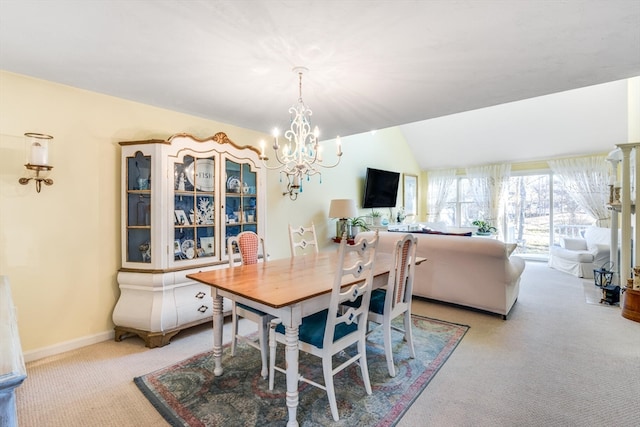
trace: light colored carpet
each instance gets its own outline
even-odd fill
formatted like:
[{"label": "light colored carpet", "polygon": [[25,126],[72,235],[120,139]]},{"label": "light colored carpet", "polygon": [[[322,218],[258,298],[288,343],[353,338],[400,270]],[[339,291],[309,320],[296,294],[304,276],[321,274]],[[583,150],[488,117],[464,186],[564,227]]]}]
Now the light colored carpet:
[{"label": "light colored carpet", "polygon": [[[471,326],[463,341],[399,423],[399,427],[438,426],[638,426],[638,401],[640,394],[640,324],[623,318],[618,307],[586,303],[583,280],[550,269],[543,263],[527,262],[521,285],[520,296],[508,320],[504,322],[501,317],[419,300],[414,303],[414,313]],[[138,338],[131,338],[119,343],[108,341],[27,364],[28,378],[17,392],[18,416],[21,427],[72,426],[163,426],[167,424],[135,386],[132,379],[212,348],[212,334],[209,326],[205,325],[178,334],[167,347],[148,350]]]}]

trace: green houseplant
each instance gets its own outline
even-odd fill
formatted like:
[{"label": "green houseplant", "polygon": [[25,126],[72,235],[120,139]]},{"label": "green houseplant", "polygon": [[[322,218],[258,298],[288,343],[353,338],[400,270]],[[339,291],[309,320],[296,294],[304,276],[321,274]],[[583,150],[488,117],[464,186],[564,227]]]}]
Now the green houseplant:
[{"label": "green houseplant", "polygon": [[478,235],[488,235],[492,233],[497,231],[497,228],[493,226],[489,223],[483,220],[476,220],[472,222],[472,226],[473,225],[478,227],[477,232]]},{"label": "green houseplant", "polygon": [[348,218],[349,231],[348,234],[351,239],[360,232],[360,230],[366,231],[370,230],[365,220],[365,217],[360,217]]}]

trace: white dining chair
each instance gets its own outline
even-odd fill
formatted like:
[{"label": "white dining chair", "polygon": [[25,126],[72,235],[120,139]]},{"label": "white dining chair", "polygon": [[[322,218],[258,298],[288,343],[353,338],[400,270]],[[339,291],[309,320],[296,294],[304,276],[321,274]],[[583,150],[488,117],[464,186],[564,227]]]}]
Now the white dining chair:
[{"label": "white dining chair", "polygon": [[[273,318],[273,316],[243,304],[232,301],[232,332],[231,355],[235,356],[237,341],[240,340],[257,349],[261,352],[261,359],[262,363],[261,374],[263,378],[267,378],[268,372],[268,365],[267,361],[268,351],[268,337],[269,323]],[[267,255],[265,247],[264,239],[251,231],[240,232],[237,236],[230,237],[227,242],[227,251],[229,258],[229,265],[232,269],[235,265],[235,254],[237,249],[239,256],[240,265],[248,265],[258,263],[260,255],[262,255],[262,261],[267,263]],[[256,323],[258,328],[258,336],[257,341],[246,336],[238,334],[238,322],[240,317],[250,320]]]},{"label": "white dining chair", "polygon": [[[381,288],[373,291],[370,299],[368,322],[377,323],[378,327],[368,329],[367,335],[380,327],[382,328],[386,360],[390,377],[395,377],[396,373],[393,358],[393,348],[391,338],[391,331],[394,330],[402,332],[409,348],[411,358],[415,358],[415,353],[412,334],[411,303],[415,270],[415,263],[417,243],[417,238],[410,234],[406,234],[403,238],[397,241],[394,250],[394,266],[389,274],[386,289]],[[392,324],[392,320],[402,315],[404,316],[404,330]]]},{"label": "white dining chair", "polygon": [[[333,419],[339,421],[333,377],[352,363],[359,363],[363,383],[367,394],[372,394],[367,365],[366,352],[367,313],[371,294],[375,256],[378,240],[378,233],[370,240],[361,237],[354,245],[347,245],[347,239],[343,238],[339,247],[339,260],[337,265],[328,309],[319,312],[303,318],[298,331],[298,346],[299,350],[309,353],[322,359],[324,385],[298,374],[298,379],[326,391]],[[275,371],[286,373],[285,369],[275,365],[277,342],[285,344],[285,328],[279,319],[273,319],[271,323],[269,334],[270,355],[269,360],[269,389],[273,391]],[[333,356],[354,345],[357,347],[357,353],[336,367],[333,367]],[[340,305],[346,301],[354,301],[359,298],[362,302],[359,307],[350,307],[343,312]],[[357,279],[361,281],[343,289],[342,284],[344,279]]]},{"label": "white dining chair", "polygon": [[301,226],[294,227],[290,224],[288,225],[289,231],[289,238],[290,242],[291,256],[295,256],[301,254],[310,252],[312,250],[317,254],[319,251],[316,233],[314,224],[312,222],[310,227]]}]

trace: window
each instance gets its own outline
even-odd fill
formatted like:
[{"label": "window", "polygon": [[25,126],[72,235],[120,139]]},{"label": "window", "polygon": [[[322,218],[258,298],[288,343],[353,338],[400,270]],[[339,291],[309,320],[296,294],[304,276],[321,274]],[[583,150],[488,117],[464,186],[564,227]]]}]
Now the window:
[{"label": "window", "polygon": [[453,226],[460,227],[471,227],[474,220],[478,219],[480,208],[474,200],[469,179],[465,177],[458,177],[453,184],[454,186],[449,193],[449,198],[445,209],[441,215],[442,220]]},{"label": "window", "polygon": [[[544,259],[548,257],[550,246],[559,242],[561,236],[581,237],[581,232],[588,226],[594,223],[595,219],[581,208],[571,196],[570,192],[562,185],[561,180],[549,172],[524,174],[512,174],[509,181],[508,194],[505,204],[503,228],[506,232],[505,241],[518,243],[517,253],[531,259]],[[474,201],[469,179],[465,177],[458,177],[453,184],[446,207],[441,216],[450,226],[463,227],[471,226],[472,221],[478,218],[480,209]]]},{"label": "window", "polygon": [[518,252],[536,257],[548,255],[552,217],[551,206],[552,195],[550,182],[551,173],[544,174],[510,176],[505,212],[506,234],[506,241],[518,243]]}]

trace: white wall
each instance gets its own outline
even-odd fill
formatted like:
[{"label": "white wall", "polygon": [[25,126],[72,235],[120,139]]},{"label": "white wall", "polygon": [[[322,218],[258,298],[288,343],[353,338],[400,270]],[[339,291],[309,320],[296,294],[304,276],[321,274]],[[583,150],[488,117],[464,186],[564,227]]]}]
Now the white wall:
[{"label": "white wall", "polygon": [[[399,126],[409,142],[412,150],[420,160],[420,168],[425,170],[504,162],[520,162],[569,156],[608,152],[617,143],[627,141],[628,115],[628,80],[612,82],[460,113],[416,123]],[[470,147],[461,151],[460,147]]]}]

